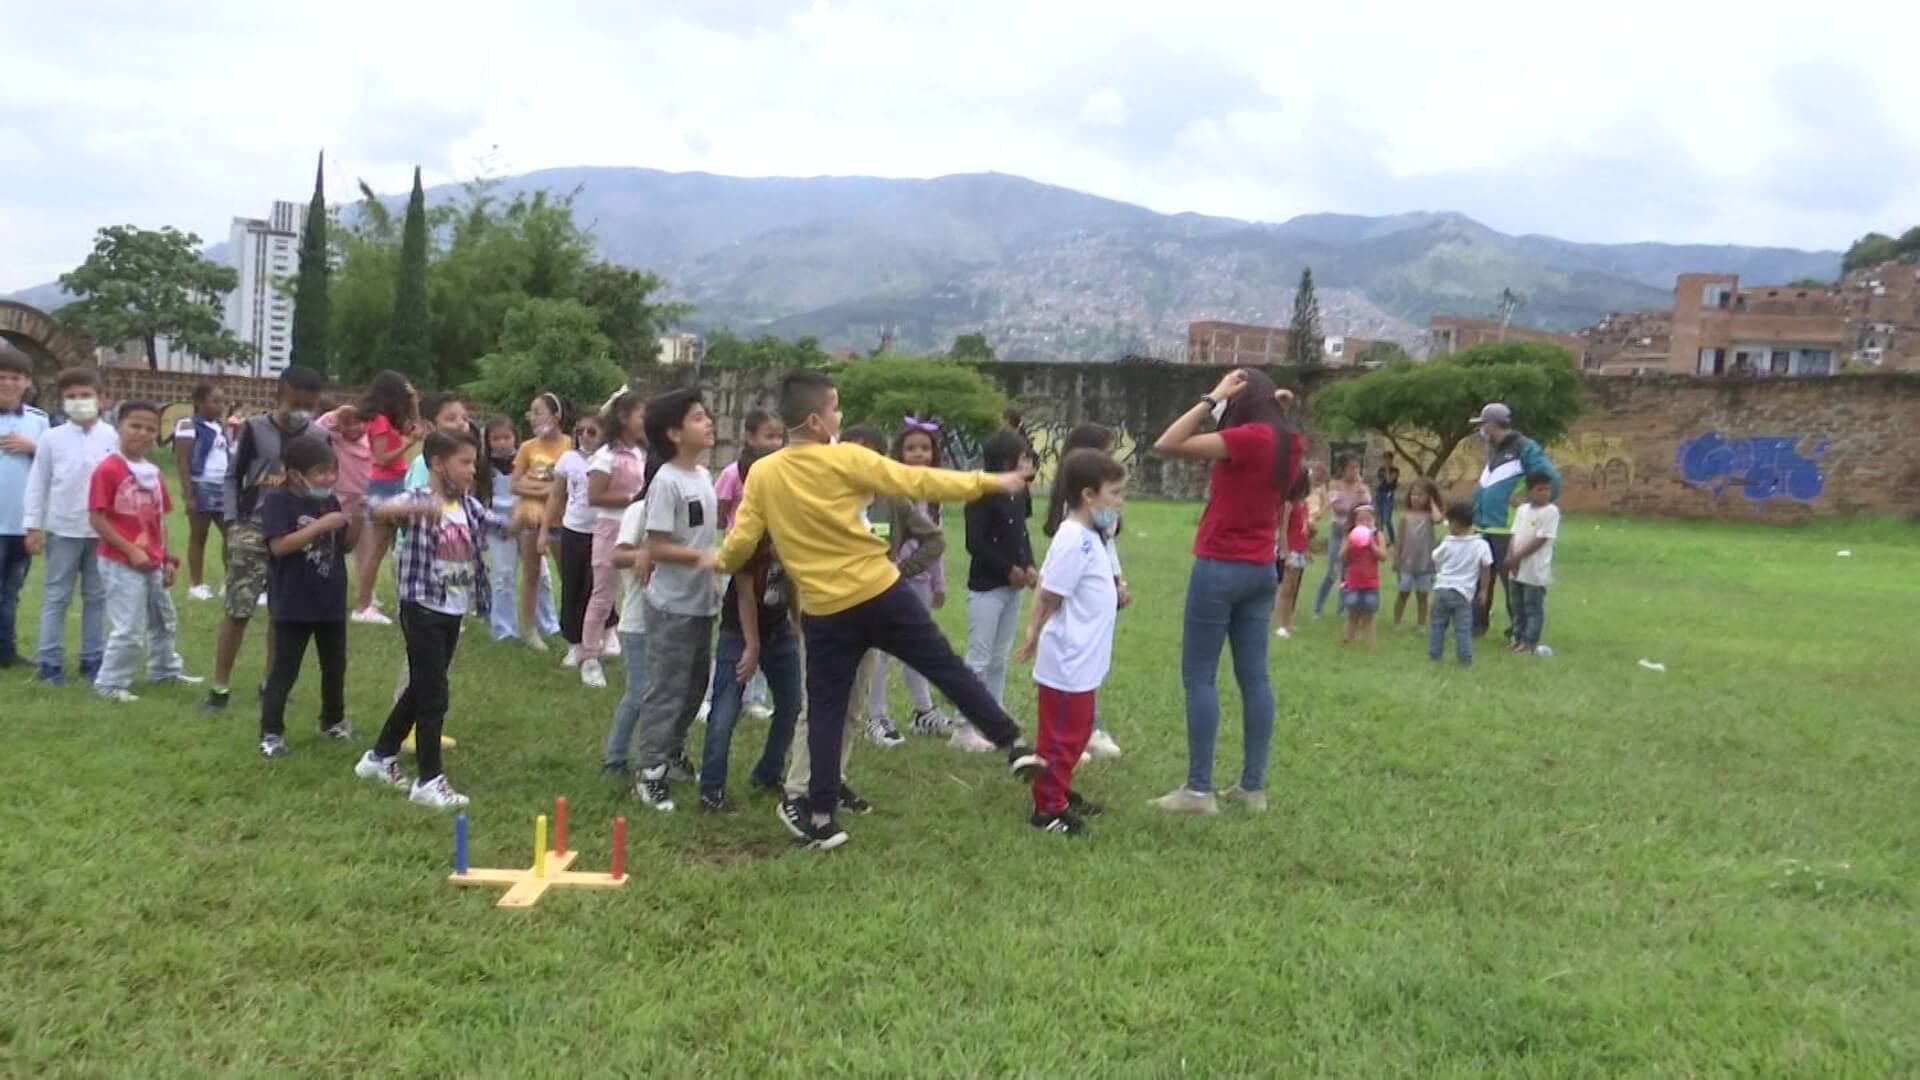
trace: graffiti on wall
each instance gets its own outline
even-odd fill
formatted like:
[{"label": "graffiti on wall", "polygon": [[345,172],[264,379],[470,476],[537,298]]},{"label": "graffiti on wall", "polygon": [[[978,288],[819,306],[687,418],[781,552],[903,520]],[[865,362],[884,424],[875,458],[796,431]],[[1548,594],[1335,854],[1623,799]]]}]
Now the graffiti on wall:
[{"label": "graffiti on wall", "polygon": [[1810,503],[1822,493],[1825,480],[1817,460],[1829,449],[1825,440],[1815,443],[1805,457],[1797,450],[1800,439],[1792,436],[1755,436],[1731,439],[1714,430],[1684,441],[1676,451],[1675,463],[1684,483],[1706,488],[1715,501],[1730,487],[1737,487],[1745,498],[1757,502],[1779,497]]}]

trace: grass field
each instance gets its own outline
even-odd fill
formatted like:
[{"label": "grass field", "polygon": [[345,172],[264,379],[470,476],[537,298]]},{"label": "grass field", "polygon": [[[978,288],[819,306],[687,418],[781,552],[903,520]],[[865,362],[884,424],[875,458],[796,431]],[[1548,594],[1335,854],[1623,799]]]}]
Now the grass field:
[{"label": "grass field", "polygon": [[[1375,656],[1337,650],[1332,617],[1272,650],[1279,702],[1269,814],[1169,819],[1144,805],[1184,777],[1178,627],[1195,506],[1133,505],[1123,549],[1137,603],[1124,617],[1101,712],[1128,755],[1084,771],[1077,785],[1111,807],[1084,843],[1028,830],[1026,796],[992,756],[962,756],[930,741],[855,750],[853,778],[879,812],[848,822],[853,843],[827,856],[792,850],[762,799],[728,820],[649,812],[596,776],[597,752],[618,688],[589,692],[556,663],[468,632],[454,670],[449,773],[471,796],[474,865],[519,865],[528,857],[531,815],[568,794],[581,869],[604,868],[611,816],[628,815],[632,882],[619,893],[555,892],[530,911],[495,910],[495,893],[448,886],[449,820],[351,776],[350,765],[380,724],[400,653],[398,629],[352,628],[351,746],[318,739],[313,672],[294,693],[291,758],[260,761],[249,692],[225,718],[200,716],[188,691],[157,690],[133,708],[28,685],[16,668],[0,698],[0,1073],[11,1075],[1121,1074],[1532,1075],[1690,1074],[1899,1075],[1920,1071],[1920,852],[1915,815],[1920,756],[1912,611],[1920,604],[1920,548],[1909,525],[1876,521],[1790,530],[1569,517],[1548,614],[1553,660],[1513,659],[1486,648],[1472,672],[1431,668],[1413,635],[1385,633]],[[209,671],[217,604],[187,602],[178,586],[189,671]],[[1238,771],[1237,701],[1226,688],[1220,784]],[[234,685],[259,678],[262,626],[255,626]],[[39,568],[23,601],[22,648],[32,640]],[[746,721],[734,760],[756,752],[764,727]],[[1015,673],[1015,714],[1031,715],[1031,683]],[[941,615],[958,640],[960,604]]]}]

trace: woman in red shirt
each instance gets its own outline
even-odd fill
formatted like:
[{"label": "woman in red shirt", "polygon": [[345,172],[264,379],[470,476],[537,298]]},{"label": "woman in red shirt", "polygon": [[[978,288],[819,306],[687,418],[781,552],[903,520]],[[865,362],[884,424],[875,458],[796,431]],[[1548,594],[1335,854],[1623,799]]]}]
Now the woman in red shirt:
[{"label": "woman in red shirt", "polygon": [[[1195,559],[1185,603],[1181,667],[1185,695],[1189,759],[1188,782],[1154,803],[1166,811],[1209,814],[1218,812],[1212,785],[1213,754],[1219,724],[1216,674],[1221,647],[1231,642],[1234,672],[1242,697],[1244,752],[1241,780],[1224,796],[1253,810],[1265,810],[1264,777],[1273,724],[1274,702],[1267,667],[1268,625],[1277,587],[1275,560],[1281,508],[1299,467],[1302,441],[1287,419],[1283,400],[1269,377],[1256,369],[1230,371],[1213,391],[1198,401],[1160,436],[1153,450],[1163,456],[1209,462],[1209,491],[1194,546]],[[1214,433],[1200,432],[1209,416],[1217,423]]]}]

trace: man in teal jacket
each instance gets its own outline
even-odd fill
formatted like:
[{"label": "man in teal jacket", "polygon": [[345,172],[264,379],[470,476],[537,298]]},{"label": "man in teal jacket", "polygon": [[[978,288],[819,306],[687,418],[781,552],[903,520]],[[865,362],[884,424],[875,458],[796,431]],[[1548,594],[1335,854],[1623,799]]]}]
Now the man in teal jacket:
[{"label": "man in teal jacket", "polygon": [[[1505,403],[1488,403],[1471,422],[1478,427],[1488,446],[1488,457],[1472,496],[1475,530],[1489,543],[1508,616],[1508,627],[1504,635],[1511,638],[1513,617],[1510,576],[1505,568],[1514,514],[1514,493],[1528,473],[1541,472],[1552,477],[1552,498],[1559,501],[1561,477],[1537,442],[1512,428],[1512,412]],[[1491,589],[1483,605],[1474,611],[1474,635],[1484,635],[1490,627]]]}]

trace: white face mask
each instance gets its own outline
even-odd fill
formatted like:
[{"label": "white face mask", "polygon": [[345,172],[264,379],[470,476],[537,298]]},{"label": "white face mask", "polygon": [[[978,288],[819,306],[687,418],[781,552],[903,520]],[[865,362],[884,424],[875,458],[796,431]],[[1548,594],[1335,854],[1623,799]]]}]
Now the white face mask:
[{"label": "white face mask", "polygon": [[1226,410],[1228,402],[1224,400],[1214,403],[1211,411],[1212,421],[1218,426]]},{"label": "white face mask", "polygon": [[93,422],[99,415],[99,406],[97,398],[87,397],[63,399],[63,410],[68,418],[74,422],[84,424]]}]

